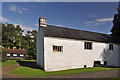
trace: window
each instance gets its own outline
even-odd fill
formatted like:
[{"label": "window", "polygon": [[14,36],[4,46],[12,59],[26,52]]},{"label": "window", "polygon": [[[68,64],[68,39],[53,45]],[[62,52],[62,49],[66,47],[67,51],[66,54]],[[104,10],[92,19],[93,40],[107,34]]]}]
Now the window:
[{"label": "window", "polygon": [[113,44],[109,44],[109,50],[113,50]]},{"label": "window", "polygon": [[91,51],[92,47],[92,42],[85,42],[84,45],[84,49],[90,49]]},{"label": "window", "polygon": [[21,54],[19,55],[22,57],[25,55]]},{"label": "window", "polygon": [[63,46],[53,46],[53,51],[63,52]]},{"label": "window", "polygon": [[17,56],[17,54],[13,54],[13,56]]},{"label": "window", "polygon": [[7,54],[7,56],[10,56],[10,54]]}]

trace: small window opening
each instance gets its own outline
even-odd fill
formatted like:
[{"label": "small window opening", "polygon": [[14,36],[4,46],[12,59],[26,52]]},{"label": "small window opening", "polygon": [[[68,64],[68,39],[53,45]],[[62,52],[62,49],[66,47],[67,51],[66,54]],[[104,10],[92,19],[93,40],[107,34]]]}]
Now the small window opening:
[{"label": "small window opening", "polygon": [[88,49],[91,50],[92,48],[92,42],[85,42],[84,45],[84,49]]},{"label": "small window opening", "polygon": [[86,66],[88,65],[84,65],[84,68],[88,67]]},{"label": "small window opening", "polygon": [[53,46],[53,51],[63,52],[63,46]]},{"label": "small window opening", "polygon": [[107,61],[104,61],[104,65],[107,65]]},{"label": "small window opening", "polygon": [[113,50],[113,44],[109,44],[109,50]]}]

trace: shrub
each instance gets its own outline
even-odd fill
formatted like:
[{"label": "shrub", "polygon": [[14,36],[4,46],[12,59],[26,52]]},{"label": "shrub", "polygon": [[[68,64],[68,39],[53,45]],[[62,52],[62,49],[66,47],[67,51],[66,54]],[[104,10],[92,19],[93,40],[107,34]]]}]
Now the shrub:
[{"label": "shrub", "polygon": [[6,48],[8,48],[9,44],[7,43],[2,43],[2,46]]},{"label": "shrub", "polygon": [[15,44],[10,43],[9,45],[11,50],[12,48],[13,50],[14,45]]},{"label": "shrub", "polygon": [[16,49],[22,48],[21,47],[18,43],[16,46]]},{"label": "shrub", "polygon": [[24,46],[21,46],[21,49],[24,49]]}]

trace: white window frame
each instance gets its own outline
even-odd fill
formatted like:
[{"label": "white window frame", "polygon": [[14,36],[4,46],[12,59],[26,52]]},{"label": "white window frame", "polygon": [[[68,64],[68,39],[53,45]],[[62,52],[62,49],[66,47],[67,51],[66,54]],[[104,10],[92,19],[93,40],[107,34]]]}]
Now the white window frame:
[{"label": "white window frame", "polygon": [[[53,52],[59,52],[63,53],[63,46],[59,46],[53,45],[52,48]],[[56,50],[53,48],[56,47]]]},{"label": "white window frame", "polygon": [[[84,49],[87,50],[93,50],[93,42],[85,42],[84,43]],[[92,46],[88,45],[88,44],[90,43],[91,45]],[[89,47],[90,47],[90,48],[89,49]],[[86,44],[86,43],[87,43],[87,44]]]},{"label": "white window frame", "polygon": [[24,57],[24,54],[20,54],[20,57]]},{"label": "white window frame", "polygon": [[17,56],[17,54],[13,54],[13,56]]},{"label": "white window frame", "polygon": [[10,56],[10,54],[7,54],[7,56]]}]

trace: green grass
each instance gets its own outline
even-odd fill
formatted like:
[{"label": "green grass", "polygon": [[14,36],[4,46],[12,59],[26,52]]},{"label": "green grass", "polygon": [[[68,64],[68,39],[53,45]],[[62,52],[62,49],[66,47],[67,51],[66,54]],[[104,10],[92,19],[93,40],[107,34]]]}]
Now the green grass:
[{"label": "green grass", "polygon": [[58,71],[50,72],[46,72],[42,70],[38,69],[35,69],[27,67],[25,67],[21,66],[16,68],[12,71],[10,72],[13,74],[22,76],[31,77],[45,76],[59,75],[72,74],[82,73],[89,72],[103,71],[108,70],[114,70],[119,68],[99,68],[101,67],[88,68],[74,69],[68,70]]},{"label": "green grass", "polygon": [[[26,61],[37,62],[37,60],[20,60],[21,61]],[[19,61],[19,60],[18,60],[18,61]]]},{"label": "green grass", "polygon": [[7,60],[6,62],[2,62],[2,67],[4,67],[12,65],[19,64],[15,61],[17,60]]},{"label": "green grass", "polygon": [[[17,60],[7,60],[6,62],[2,62],[2,67],[4,67],[12,65],[19,64],[16,62]],[[21,61],[29,61],[36,62],[36,60],[20,60]],[[18,61],[19,61],[19,60],[18,60]]]}]

